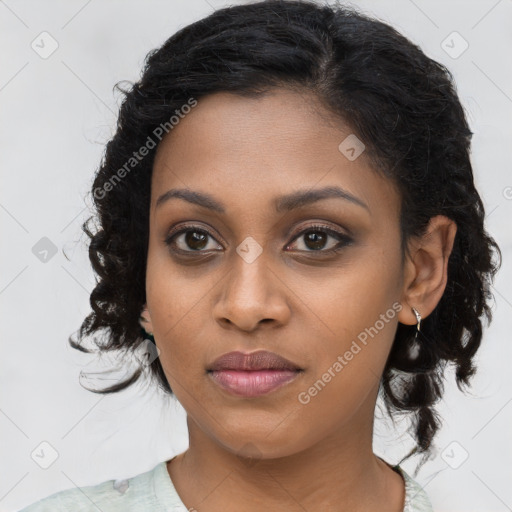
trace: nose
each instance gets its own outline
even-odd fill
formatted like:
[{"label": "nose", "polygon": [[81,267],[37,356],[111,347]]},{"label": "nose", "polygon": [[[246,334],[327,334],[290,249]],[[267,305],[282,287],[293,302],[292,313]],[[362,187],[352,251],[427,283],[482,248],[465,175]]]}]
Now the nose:
[{"label": "nose", "polygon": [[266,259],[263,254],[249,264],[236,254],[234,263],[223,280],[222,290],[214,305],[214,318],[225,328],[231,326],[247,332],[253,331],[261,324],[268,324],[276,326],[285,325],[289,320],[291,312],[287,298],[290,291],[278,274],[268,266]]}]

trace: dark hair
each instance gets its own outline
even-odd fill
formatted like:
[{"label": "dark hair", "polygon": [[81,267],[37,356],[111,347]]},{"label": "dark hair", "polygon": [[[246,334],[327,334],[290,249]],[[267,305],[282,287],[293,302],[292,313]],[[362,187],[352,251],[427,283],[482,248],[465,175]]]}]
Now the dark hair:
[{"label": "dark hair", "polygon": [[[407,356],[417,327],[399,324],[379,387],[389,414],[410,413],[416,446],[405,458],[420,452],[425,460],[441,421],[433,406],[442,397],[444,372],[448,362],[454,364],[457,387],[462,390],[476,370],[472,360],[482,340],[482,315],[491,321],[490,286],[501,263],[501,250],[484,228],[484,206],[474,185],[470,154],[471,134],[449,70],[425,55],[419,48],[387,24],[365,16],[351,8],[300,1],[272,0],[224,8],[179,30],[160,47],[148,53],[140,80],[125,91],[115,134],[108,143],[91,190],[99,225],[92,233],[88,226],[93,216],[82,225],[90,240],[89,257],[98,279],[89,299],[93,312],[86,317],[79,330],[79,344],[68,338],[73,347],[89,353],[80,343],[84,337],[102,329],[108,330],[107,343],[96,343],[101,352],[119,350],[134,351],[145,340],[139,321],[145,300],[145,274],[148,242],[151,175],[156,146],[134,164],[134,153],[155,137],[181,107],[218,90],[254,98],[277,86],[312,93],[333,114],[345,122],[364,143],[374,168],[398,185],[401,196],[400,226],[403,258],[410,238],[424,234],[430,218],[441,213],[456,222],[457,232],[449,260],[447,286],[435,310],[421,323],[419,356],[413,360]],[[151,376],[166,393],[173,394],[158,358],[149,367]],[[138,380],[144,370],[139,367],[129,379],[95,393],[119,392]],[[493,250],[499,255],[499,263],[493,262]]]}]

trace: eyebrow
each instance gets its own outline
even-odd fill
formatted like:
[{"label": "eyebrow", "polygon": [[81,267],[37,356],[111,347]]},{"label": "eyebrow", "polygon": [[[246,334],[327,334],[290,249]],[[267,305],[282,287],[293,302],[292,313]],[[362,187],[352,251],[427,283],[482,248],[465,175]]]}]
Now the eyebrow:
[{"label": "eyebrow", "polygon": [[[274,199],[274,208],[277,213],[286,212],[315,203],[321,200],[336,198],[346,200],[362,207],[369,212],[369,207],[360,199],[341,188],[337,186],[330,186],[319,189],[308,190],[310,189],[300,190],[286,195],[280,196]],[[188,189],[171,189],[160,196],[156,202],[155,209],[172,199],[181,199],[191,203],[218,213],[224,214],[226,210],[223,204],[207,193],[195,191]]]}]

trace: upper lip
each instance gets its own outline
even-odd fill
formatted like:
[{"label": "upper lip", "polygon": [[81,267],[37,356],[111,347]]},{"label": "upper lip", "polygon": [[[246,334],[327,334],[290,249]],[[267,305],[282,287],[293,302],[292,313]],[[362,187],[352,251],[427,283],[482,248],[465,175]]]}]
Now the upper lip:
[{"label": "upper lip", "polygon": [[264,350],[260,350],[252,353],[244,353],[237,351],[231,352],[224,354],[215,360],[207,369],[207,371],[236,370],[263,370],[267,369],[274,370],[302,370],[299,366],[285,358],[275,353]]}]

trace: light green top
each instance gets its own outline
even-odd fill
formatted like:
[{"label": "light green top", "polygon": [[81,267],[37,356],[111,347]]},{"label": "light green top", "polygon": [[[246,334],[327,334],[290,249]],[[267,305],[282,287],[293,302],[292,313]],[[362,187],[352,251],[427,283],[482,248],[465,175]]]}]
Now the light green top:
[{"label": "light green top", "polygon": [[[66,511],[81,512],[139,512],[143,511],[162,512],[190,512],[181,500],[167,471],[166,460],[156,465],[152,470],[124,480],[109,480],[99,484],[80,488],[73,488],[61,491],[34,503],[18,512],[62,512]],[[402,469],[397,465],[392,467],[402,474],[405,482],[405,504],[403,512],[433,512],[429,499],[422,488]]]}]

